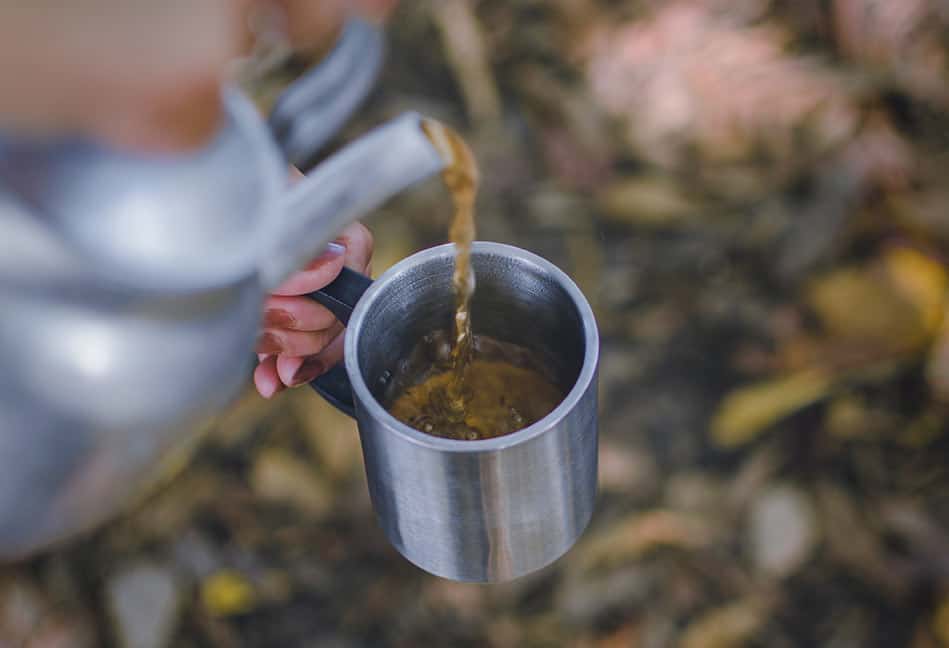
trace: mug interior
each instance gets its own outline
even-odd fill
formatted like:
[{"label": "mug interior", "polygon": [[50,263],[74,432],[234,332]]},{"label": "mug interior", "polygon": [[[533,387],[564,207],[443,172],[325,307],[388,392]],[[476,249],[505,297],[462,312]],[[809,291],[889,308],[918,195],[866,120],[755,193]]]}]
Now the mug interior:
[{"label": "mug interior", "polygon": [[[531,259],[533,255],[505,252],[517,249],[495,244],[475,243],[471,257],[476,279],[476,286],[471,305],[472,330],[475,335],[484,335],[526,348],[538,356],[564,394],[568,394],[580,377],[587,349],[583,318],[576,302],[559,277]],[[452,277],[454,266],[453,246],[448,245],[421,253],[419,263],[411,263],[412,257],[383,277],[375,288],[357,330],[356,354],[360,373],[373,397],[384,407],[387,385],[423,338],[434,331],[450,331],[453,324],[454,304]]]}]

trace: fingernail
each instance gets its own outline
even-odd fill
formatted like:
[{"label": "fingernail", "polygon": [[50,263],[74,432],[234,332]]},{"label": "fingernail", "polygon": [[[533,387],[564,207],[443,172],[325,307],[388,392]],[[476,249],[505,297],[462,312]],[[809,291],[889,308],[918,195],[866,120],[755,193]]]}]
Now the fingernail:
[{"label": "fingernail", "polygon": [[346,251],[346,249],[344,245],[335,242],[331,242],[327,244],[323,253],[309,264],[306,268],[308,270],[313,270],[328,262],[344,255]]},{"label": "fingernail", "polygon": [[325,371],[324,362],[317,356],[310,356],[304,361],[293,375],[291,382],[291,386],[296,386],[310,382],[320,375]]},{"label": "fingernail", "polygon": [[264,314],[263,321],[263,326],[270,328],[292,328],[295,324],[295,319],[288,311],[281,309],[267,309]]},{"label": "fingernail", "polygon": [[269,385],[264,388],[258,388],[258,392],[263,399],[269,400],[277,393],[278,389],[277,385]]},{"label": "fingernail", "polygon": [[255,349],[257,353],[272,354],[279,353],[282,349],[279,339],[277,336],[270,332],[264,332],[259,336]]}]

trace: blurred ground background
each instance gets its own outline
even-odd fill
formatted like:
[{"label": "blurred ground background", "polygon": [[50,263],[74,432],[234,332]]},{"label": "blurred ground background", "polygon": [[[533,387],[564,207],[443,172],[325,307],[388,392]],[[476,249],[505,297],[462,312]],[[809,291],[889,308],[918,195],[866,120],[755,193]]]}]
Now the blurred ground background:
[{"label": "blurred ground background", "polygon": [[[344,134],[349,138],[408,108],[453,124],[469,139],[484,170],[478,209],[479,238],[513,243],[546,256],[573,275],[596,309],[603,340],[601,377],[601,491],[595,519],[578,545],[554,566],[513,583],[489,587],[451,583],[417,571],[388,545],[372,516],[355,427],[305,388],[266,402],[249,392],[163,485],[122,518],[87,537],[30,562],[0,569],[0,646],[61,647],[558,646],[659,648],[949,646],[949,321],[945,319],[949,238],[949,88],[946,84],[948,6],[938,0],[629,0],[448,0],[403,4],[391,18],[389,60],[378,89]],[[395,200],[368,220],[376,235],[375,273],[416,250],[445,241],[450,209],[443,189],[436,180]]]}]

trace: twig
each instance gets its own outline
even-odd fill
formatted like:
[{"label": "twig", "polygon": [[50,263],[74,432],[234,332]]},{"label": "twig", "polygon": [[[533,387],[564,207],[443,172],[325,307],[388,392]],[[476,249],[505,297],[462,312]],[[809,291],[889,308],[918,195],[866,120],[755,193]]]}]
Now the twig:
[{"label": "twig", "polygon": [[436,0],[430,4],[434,22],[441,33],[445,54],[461,88],[469,118],[478,126],[498,121],[501,113],[499,94],[486,52],[483,33],[479,22],[473,11],[470,0]]}]

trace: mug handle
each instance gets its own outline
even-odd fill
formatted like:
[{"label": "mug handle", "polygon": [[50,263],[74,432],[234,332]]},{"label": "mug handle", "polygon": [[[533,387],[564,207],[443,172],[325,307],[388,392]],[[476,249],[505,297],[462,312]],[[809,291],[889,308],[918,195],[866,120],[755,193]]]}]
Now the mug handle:
[{"label": "mug handle", "polygon": [[[348,268],[344,267],[336,279],[322,289],[306,295],[329,309],[342,324],[346,325],[358,301],[372,283],[372,279]],[[344,364],[343,361],[309,383],[311,387],[333,406],[351,417],[355,418],[355,410],[351,386]]]}]

